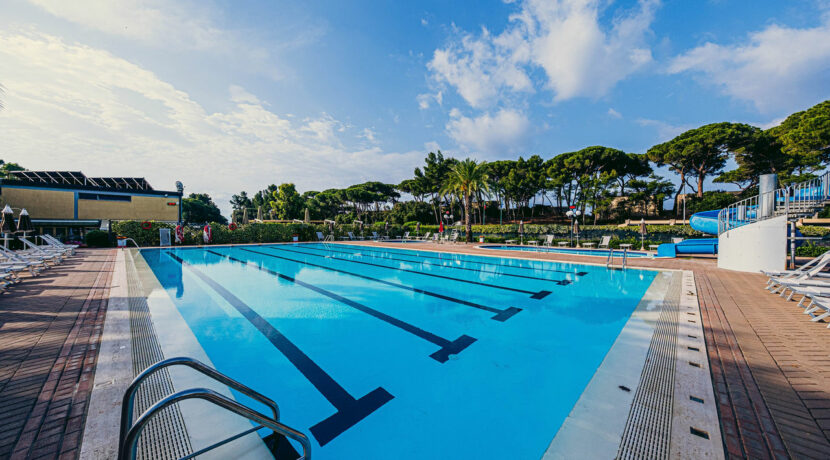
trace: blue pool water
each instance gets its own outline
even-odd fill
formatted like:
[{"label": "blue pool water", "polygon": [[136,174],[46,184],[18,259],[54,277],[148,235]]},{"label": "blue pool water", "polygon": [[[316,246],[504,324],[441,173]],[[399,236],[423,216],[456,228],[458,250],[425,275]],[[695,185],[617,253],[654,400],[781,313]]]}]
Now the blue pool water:
[{"label": "blue pool water", "polygon": [[[484,246],[479,246],[483,249],[523,251],[530,252],[544,252],[568,254],[607,257],[610,251],[606,249],[586,249],[532,246],[504,245],[488,245]],[[654,257],[653,254],[628,250],[627,256],[636,258],[645,257]],[[622,257],[622,250],[615,248],[615,257]]]},{"label": "blue pool water", "polygon": [[273,398],[281,406],[282,422],[311,435],[315,459],[367,459],[484,458],[539,459],[597,369],[657,272],[633,269],[609,270],[604,267],[339,244],[309,244],[141,250],[145,259],[217,369]]}]

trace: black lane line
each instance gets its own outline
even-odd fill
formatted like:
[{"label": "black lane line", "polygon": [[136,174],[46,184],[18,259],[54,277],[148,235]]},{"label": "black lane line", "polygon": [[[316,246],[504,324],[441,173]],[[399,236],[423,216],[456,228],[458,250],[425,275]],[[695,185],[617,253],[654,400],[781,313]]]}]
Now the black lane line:
[{"label": "black lane line", "polygon": [[[554,280],[546,278],[541,278],[532,276],[506,273],[501,273],[494,271],[489,271],[449,265],[437,264],[427,261],[396,258],[377,255],[365,254],[365,256],[377,259],[383,259],[422,264],[425,263],[431,266],[460,270],[471,271],[478,273],[487,273],[502,276],[508,276],[512,277],[536,280],[553,283],[558,285],[571,284],[571,280]],[[352,251],[344,251],[340,250],[315,248],[309,245],[300,246],[305,249],[326,252],[337,252],[335,253],[363,256],[362,252]],[[406,256],[406,254],[400,254],[398,255]],[[450,259],[444,259],[446,262]],[[374,252],[372,251],[364,251],[367,252]]]},{"label": "black lane line", "polygon": [[207,284],[235,308],[269,340],[337,410],[335,414],[312,426],[310,430],[320,445],[324,445],[391,400],[393,396],[380,386],[357,400],[352,396],[293,343],[266,320],[241,300],[218,283],[187,262],[168,251],[167,254],[185,267]]},{"label": "black lane line", "polygon": [[324,256],[316,254],[270,246],[265,249],[270,249],[284,251],[320,257],[322,257],[354,263],[372,266],[398,271],[408,272],[416,274],[466,283],[521,293],[528,294],[534,299],[542,299],[553,292],[545,290],[537,291],[530,291],[522,289],[496,285],[475,281],[456,278],[413,270],[386,266],[363,261],[359,261],[331,256]]},{"label": "black lane line", "polygon": [[206,252],[237,262],[247,265],[303,287],[328,297],[365,313],[441,347],[438,351],[432,353],[430,357],[441,363],[445,363],[451,354],[457,354],[477,340],[472,337],[464,335],[452,341],[448,340],[410,324],[369,307],[353,301],[327,290],[296,279],[292,277],[258,265],[252,262],[243,260],[208,249]]},{"label": "black lane line", "polygon": [[[529,270],[561,273],[568,274],[573,274],[579,276],[585,276],[590,273],[583,271],[575,272],[564,270],[552,269],[517,266],[494,263],[484,262],[473,260],[465,260],[465,262],[482,265]],[[450,258],[446,258],[439,256],[434,256],[426,255],[416,250],[409,250],[394,248],[383,248],[400,255],[404,255],[414,257],[433,259],[444,261],[453,260]],[[383,253],[367,246],[361,245],[357,246],[353,245],[339,244],[335,243],[335,245],[341,248],[351,247],[367,248],[365,252]],[[310,247],[315,244],[309,243],[302,243],[297,246],[306,247]],[[410,255],[405,252],[415,252],[415,255]],[[462,254],[448,253],[457,256]],[[545,262],[543,259],[538,262]],[[480,256],[472,256],[475,257],[482,257]]]},{"label": "black lane line", "polygon": [[[429,291],[364,275],[306,261],[292,259],[274,254],[255,251],[248,249],[239,247],[240,250],[283,260],[295,263],[307,265],[356,277],[402,289],[438,298],[485,311],[496,313],[491,319],[498,321],[503,322],[523,309],[514,307],[509,307],[505,309],[499,309]],[[308,254],[317,257],[325,257],[315,254]]]}]

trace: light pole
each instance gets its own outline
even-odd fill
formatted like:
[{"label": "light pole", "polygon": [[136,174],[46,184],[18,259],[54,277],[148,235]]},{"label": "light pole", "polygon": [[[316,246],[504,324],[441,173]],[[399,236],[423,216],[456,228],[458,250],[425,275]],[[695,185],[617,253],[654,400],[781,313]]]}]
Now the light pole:
[{"label": "light pole", "polygon": [[581,215],[581,211],[577,209],[574,205],[570,206],[570,210],[566,212],[566,216],[570,218],[571,221],[570,226],[570,243],[573,247],[573,236],[574,220]]},{"label": "light pole", "polygon": [[448,212],[450,211],[448,211],[444,214],[443,218],[446,222],[445,226],[449,227],[453,219],[453,215]]}]

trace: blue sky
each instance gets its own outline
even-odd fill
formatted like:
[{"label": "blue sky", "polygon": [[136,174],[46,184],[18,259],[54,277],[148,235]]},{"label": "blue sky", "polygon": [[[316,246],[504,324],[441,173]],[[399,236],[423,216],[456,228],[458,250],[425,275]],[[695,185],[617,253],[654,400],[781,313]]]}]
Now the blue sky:
[{"label": "blue sky", "polygon": [[538,153],[545,158],[598,143],[638,153],[689,128],[717,121],[739,121],[767,127],[830,96],[830,2],[813,0],[770,1],[582,0],[366,2],[196,1],[7,0],[0,20],[0,83],[5,86],[5,109],[0,114],[0,133],[4,140],[2,158],[35,169],[84,170],[88,175],[145,176],[157,189],[171,189],[175,180],[183,181],[188,192],[209,192],[225,211],[231,194],[243,189],[253,192],[271,183],[295,182],[300,190],[340,187],[367,180],[399,181],[409,176],[429,150],[490,160]]}]

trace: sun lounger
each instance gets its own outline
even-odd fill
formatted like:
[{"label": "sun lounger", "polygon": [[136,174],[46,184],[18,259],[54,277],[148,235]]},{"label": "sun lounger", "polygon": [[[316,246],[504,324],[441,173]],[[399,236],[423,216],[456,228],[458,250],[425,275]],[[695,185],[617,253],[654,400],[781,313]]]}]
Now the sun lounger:
[{"label": "sun lounger", "polygon": [[546,234],[543,242],[543,246],[547,246],[549,247],[553,246],[553,243],[554,235],[550,234],[547,235]]},{"label": "sun lounger", "polygon": [[38,252],[46,254],[58,254],[62,256],[67,254],[70,252],[68,249],[56,248],[50,245],[38,245],[29,240],[25,236],[21,236],[17,238],[22,242],[23,242],[24,246],[30,249],[35,252]]},{"label": "sun lounger", "polygon": [[432,232],[427,232],[422,236],[414,238],[417,240],[426,241],[427,241],[431,239]]},{"label": "sun lounger", "polygon": [[603,248],[607,249],[611,246],[610,245],[611,236],[606,235],[601,237],[601,241],[600,242],[597,246],[599,248]]},{"label": "sun lounger", "polygon": [[316,236],[318,241],[323,242],[321,241],[325,241],[325,237],[322,232],[318,232],[320,231],[316,232]]},{"label": "sun lounger", "polygon": [[56,238],[52,236],[47,234],[39,235],[42,240],[48,244],[58,248],[65,249],[69,249],[71,254],[74,254],[76,249],[78,248],[78,245],[71,244],[67,244],[60,241]]},{"label": "sun lounger", "polygon": [[62,259],[60,254],[48,254],[29,250],[13,251],[0,246],[0,254],[8,260],[11,261],[22,261],[33,262],[42,265],[44,269],[48,267],[47,262],[51,262],[54,266],[60,263]]}]

